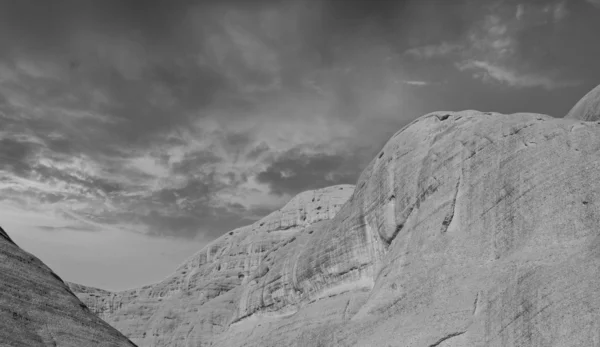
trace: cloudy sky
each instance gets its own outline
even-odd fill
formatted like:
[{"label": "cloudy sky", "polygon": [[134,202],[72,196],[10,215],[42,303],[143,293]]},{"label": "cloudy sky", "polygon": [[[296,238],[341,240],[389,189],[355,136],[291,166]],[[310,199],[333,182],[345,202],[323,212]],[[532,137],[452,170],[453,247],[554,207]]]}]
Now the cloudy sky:
[{"label": "cloudy sky", "polygon": [[596,40],[600,27],[600,0],[501,1],[459,0],[356,1],[352,0],[212,1],[172,0],[0,0],[0,223],[22,247],[41,258],[66,280],[112,289],[123,289],[159,280],[173,270],[177,264],[226,231],[252,222],[277,208],[298,192],[341,183],[354,183],[361,170],[395,131],[415,118],[430,111],[473,109],[503,112],[531,111],[562,117],[579,98],[600,82],[600,46]]}]

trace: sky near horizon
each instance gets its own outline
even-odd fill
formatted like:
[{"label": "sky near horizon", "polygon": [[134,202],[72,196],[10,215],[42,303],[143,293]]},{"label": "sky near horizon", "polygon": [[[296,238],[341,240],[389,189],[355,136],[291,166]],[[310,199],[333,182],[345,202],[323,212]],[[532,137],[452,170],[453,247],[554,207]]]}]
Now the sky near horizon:
[{"label": "sky near horizon", "polygon": [[304,0],[207,1],[159,0],[0,0],[0,224],[20,246],[42,259],[65,280],[117,291],[161,280],[201,247],[233,228],[246,225],[275,210],[300,191],[353,182],[393,133],[419,116],[432,111],[473,109],[506,113],[533,112],[562,117],[588,91],[600,83],[600,0],[410,0],[406,1]]}]

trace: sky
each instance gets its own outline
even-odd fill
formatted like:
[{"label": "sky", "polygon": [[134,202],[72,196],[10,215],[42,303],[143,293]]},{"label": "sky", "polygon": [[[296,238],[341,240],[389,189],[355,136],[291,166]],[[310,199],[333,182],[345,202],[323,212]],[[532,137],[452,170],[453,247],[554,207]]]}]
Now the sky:
[{"label": "sky", "polygon": [[409,0],[403,1],[305,0],[203,1],[181,0],[0,0],[0,224],[22,248],[38,256],[66,280],[117,291],[158,281],[168,275],[181,262],[225,232],[253,222],[280,207],[298,192],[339,184],[353,184],[364,167],[397,130],[419,116],[432,111],[473,109],[506,113],[535,112],[562,118],[582,95],[600,83],[599,0]]}]

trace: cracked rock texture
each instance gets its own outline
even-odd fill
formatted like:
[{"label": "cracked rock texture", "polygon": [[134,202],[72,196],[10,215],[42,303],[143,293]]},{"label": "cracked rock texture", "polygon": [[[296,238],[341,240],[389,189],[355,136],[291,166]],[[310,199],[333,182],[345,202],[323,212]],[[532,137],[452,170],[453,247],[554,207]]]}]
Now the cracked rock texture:
[{"label": "cracked rock texture", "polygon": [[[600,346],[600,125],[595,122],[555,118],[537,114],[503,114],[466,111],[460,112],[437,112],[421,117],[394,135],[361,175],[350,198],[340,207],[349,194],[332,198],[335,187],[298,196],[289,205],[253,225],[233,231],[206,247],[161,283],[125,292],[113,293],[73,286],[80,298],[113,325],[142,346],[492,346]],[[330,197],[321,210],[310,204],[310,194]]]},{"label": "cracked rock texture", "polygon": [[74,295],[66,284],[40,260],[19,248],[2,228],[0,228],[0,347],[46,347],[51,346],[70,347],[93,346],[102,347],[130,347],[135,345],[119,332],[95,315]]},{"label": "cracked rock texture", "polygon": [[600,121],[600,84],[583,97],[570,111],[565,118],[575,119],[579,120],[588,121]]}]

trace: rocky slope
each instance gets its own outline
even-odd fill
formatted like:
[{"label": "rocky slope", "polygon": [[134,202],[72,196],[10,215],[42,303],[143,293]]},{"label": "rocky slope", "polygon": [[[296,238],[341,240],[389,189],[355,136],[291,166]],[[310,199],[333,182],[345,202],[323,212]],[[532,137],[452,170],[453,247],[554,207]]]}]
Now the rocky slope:
[{"label": "rocky slope", "polygon": [[[84,302],[141,346],[540,346],[600,346],[600,183],[600,124],[535,114],[502,114],[465,111],[461,112],[438,112],[423,116],[395,134],[363,172],[349,200],[341,207],[331,207],[310,223],[302,224],[307,207],[284,209],[251,226],[233,231],[198,253],[162,283],[125,292],[113,293],[73,287]],[[301,196],[292,206],[306,206]]]},{"label": "rocky slope", "polygon": [[583,97],[570,111],[565,118],[575,119],[579,120],[588,121],[596,121],[600,120],[600,84]]},{"label": "rocky slope", "polygon": [[114,293],[70,283],[71,288],[94,312],[142,346],[208,346],[213,336],[225,331],[231,322],[240,318],[236,308],[242,287],[253,282],[258,273],[268,272],[275,255],[304,233],[312,233],[312,228],[333,217],[352,194],[354,187],[350,185],[341,185],[313,191],[307,191],[296,196],[285,206],[253,224],[232,231],[211,243],[180,266],[175,272],[160,283],[122,292]]},{"label": "rocky slope", "polygon": [[51,346],[70,347],[93,346],[104,347],[117,347],[136,346],[123,335],[93,314],[69,289],[67,285],[40,260],[19,248],[10,238],[5,231],[0,228],[0,347],[46,347]]}]

